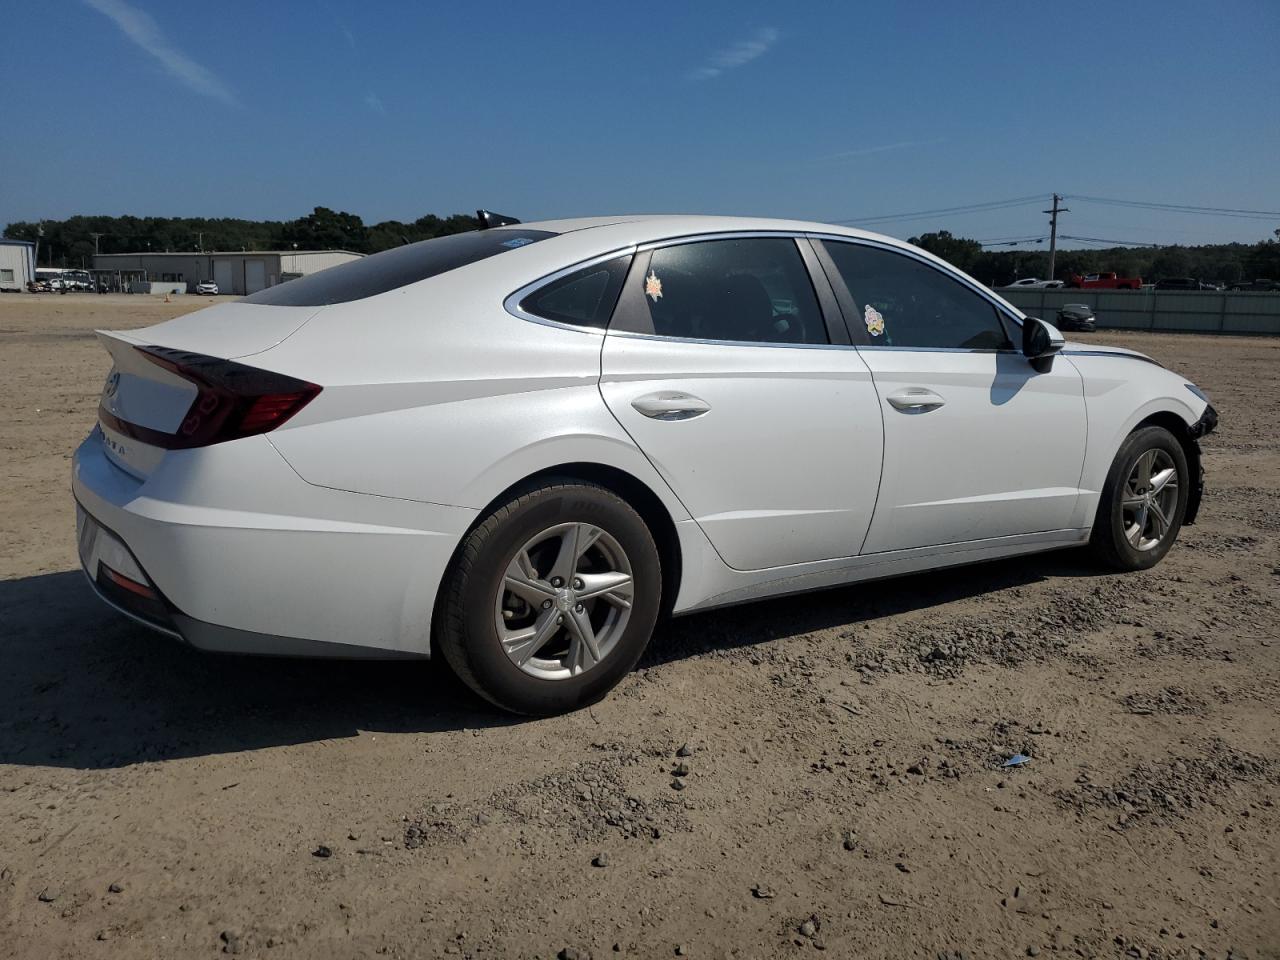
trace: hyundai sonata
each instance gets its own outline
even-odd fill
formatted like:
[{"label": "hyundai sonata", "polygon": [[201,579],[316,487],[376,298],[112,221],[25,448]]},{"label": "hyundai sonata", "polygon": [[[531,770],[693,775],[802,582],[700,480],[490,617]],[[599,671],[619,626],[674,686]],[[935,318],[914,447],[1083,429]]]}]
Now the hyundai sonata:
[{"label": "hyundai sonata", "polygon": [[599,699],[636,664],[660,618],[763,597],[1085,544],[1101,562],[1124,571],[1150,567],[1162,558],[1201,504],[1200,438],[1217,420],[1202,391],[1132,350],[1076,346],[938,258],[888,237],[808,222],[643,215],[498,226],[403,246],[144,329],[98,333],[112,360],[96,426],[74,456],[80,558],[91,583],[107,604],[201,650],[289,655],[423,657],[438,651],[468,685],[502,708],[536,715],[571,709]]}]

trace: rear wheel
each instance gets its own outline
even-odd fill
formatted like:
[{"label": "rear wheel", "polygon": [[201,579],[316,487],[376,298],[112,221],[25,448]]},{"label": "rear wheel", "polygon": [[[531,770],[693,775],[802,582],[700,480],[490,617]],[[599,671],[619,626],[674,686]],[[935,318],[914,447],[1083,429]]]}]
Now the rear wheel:
[{"label": "rear wheel", "polygon": [[1175,542],[1184,517],[1189,493],[1189,475],[1185,453],[1176,438],[1164,427],[1151,426],[1138,429],[1128,437],[1118,452],[1103,489],[1090,542],[1091,549],[1097,558],[1108,566],[1123,570],[1147,569],[1159,562]]},{"label": "rear wheel", "polygon": [[643,520],[626,502],[604,487],[582,482],[549,483],[523,493],[495,509],[466,537],[443,584],[434,642],[459,677],[476,692],[504,709],[523,714],[548,715],[575,709],[599,700],[633,668],[649,641],[660,608],[662,579],[657,545]]}]

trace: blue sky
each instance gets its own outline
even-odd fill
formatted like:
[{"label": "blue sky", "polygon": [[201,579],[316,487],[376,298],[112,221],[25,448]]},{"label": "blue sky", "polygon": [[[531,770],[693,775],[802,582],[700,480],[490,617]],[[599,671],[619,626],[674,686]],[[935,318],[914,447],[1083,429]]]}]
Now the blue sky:
[{"label": "blue sky", "polygon": [[[87,213],[293,218],[319,204],[358,213],[368,222],[489,208],[526,219],[625,212],[705,212],[842,220],[1042,195],[1040,201],[979,213],[877,223],[874,229],[900,236],[940,228],[980,239],[1040,236],[1049,193],[1271,211],[1280,210],[1280,3],[824,3],[595,3],[169,2],[154,0],[49,0],[9,4],[0,82],[8,108],[0,145],[0,222]],[[1061,230],[1079,236],[1170,244],[1269,237],[1280,220],[1189,215],[1068,200]]]}]

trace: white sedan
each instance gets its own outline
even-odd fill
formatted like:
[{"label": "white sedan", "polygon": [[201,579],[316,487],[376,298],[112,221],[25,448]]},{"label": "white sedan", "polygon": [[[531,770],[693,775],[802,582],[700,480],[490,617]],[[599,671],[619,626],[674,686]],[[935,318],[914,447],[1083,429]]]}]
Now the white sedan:
[{"label": "white sedan", "polygon": [[1198,441],[1217,421],[1202,391],[1143,355],[1122,349],[1076,346],[938,258],[890,238],[816,223],[702,217],[636,216],[504,225],[403,246],[144,329],[98,334],[114,363],[101,398],[99,421],[73,459],[81,560],[92,586],[112,607],[205,651],[351,657],[424,657],[438,651],[467,684],[500,707],[533,715],[569,710],[600,699],[636,664],[662,616],[958,564],[1084,545],[1106,566],[1131,571],[1158,563],[1199,508],[1202,486]]}]

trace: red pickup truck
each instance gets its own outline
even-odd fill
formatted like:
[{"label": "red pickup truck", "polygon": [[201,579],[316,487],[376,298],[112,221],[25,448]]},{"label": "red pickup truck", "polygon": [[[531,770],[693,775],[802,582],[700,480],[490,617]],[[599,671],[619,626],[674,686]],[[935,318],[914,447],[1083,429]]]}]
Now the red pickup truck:
[{"label": "red pickup truck", "polygon": [[1114,272],[1083,275],[1074,274],[1069,277],[1066,285],[1071,288],[1092,289],[1122,289],[1137,290],[1141,288],[1142,282],[1141,277],[1120,277]]}]

